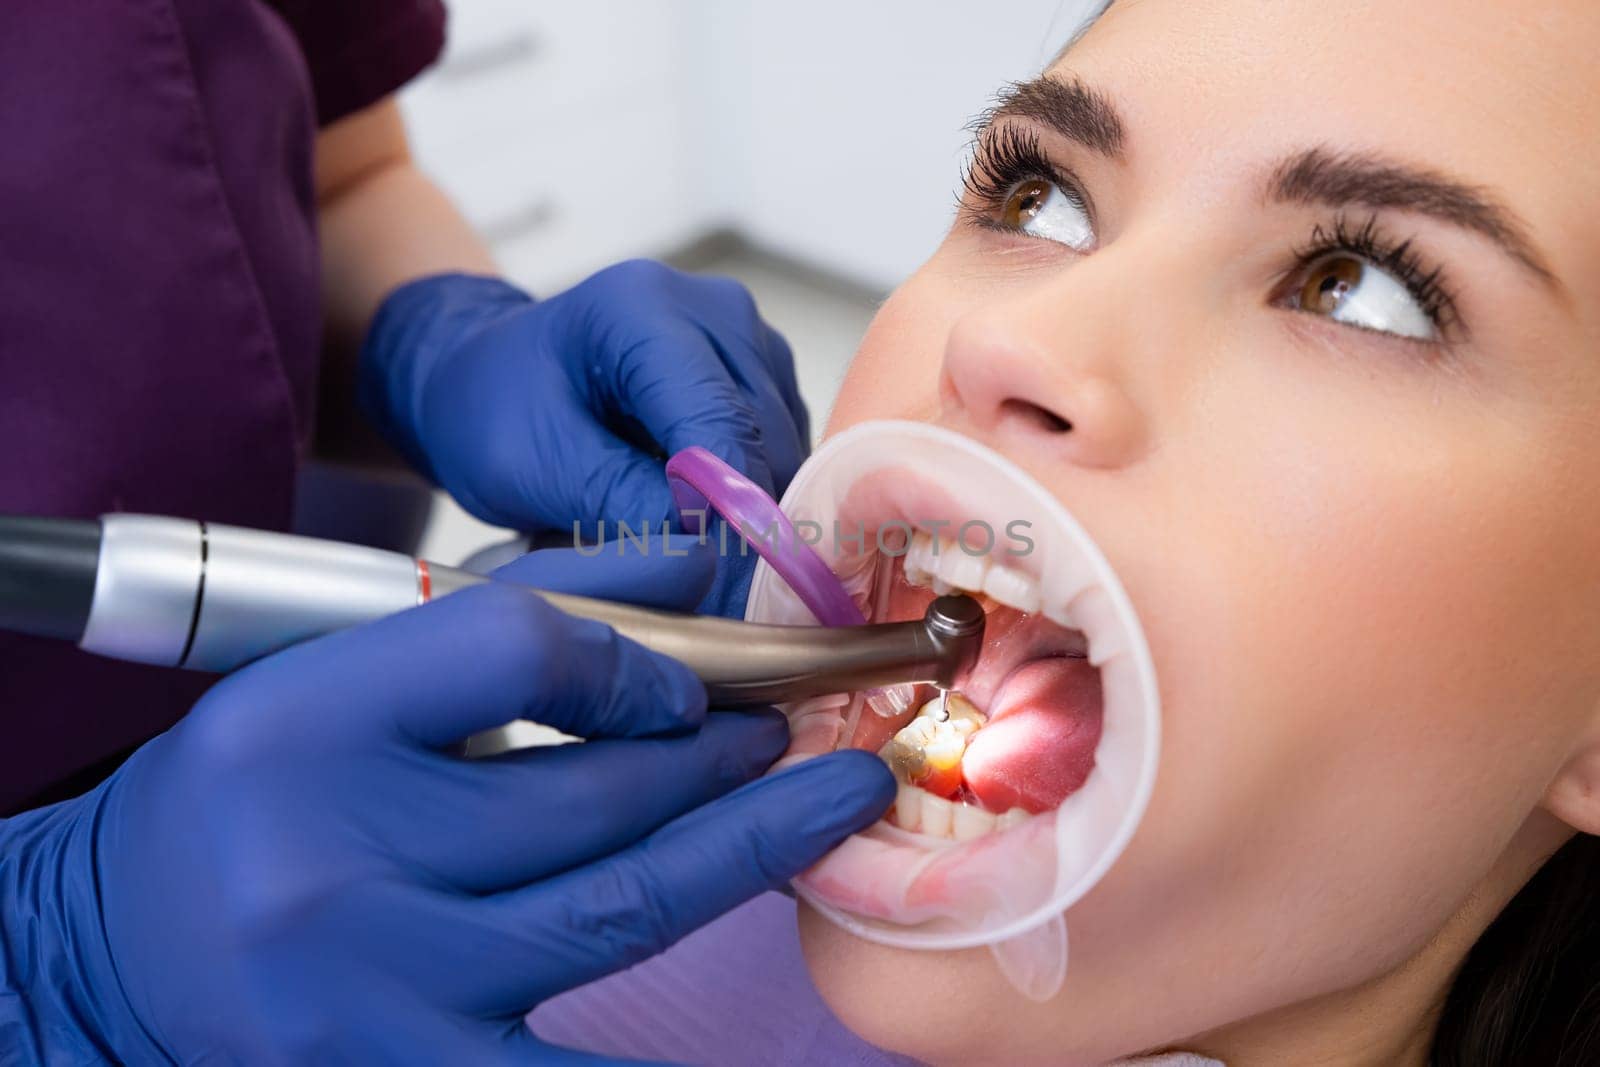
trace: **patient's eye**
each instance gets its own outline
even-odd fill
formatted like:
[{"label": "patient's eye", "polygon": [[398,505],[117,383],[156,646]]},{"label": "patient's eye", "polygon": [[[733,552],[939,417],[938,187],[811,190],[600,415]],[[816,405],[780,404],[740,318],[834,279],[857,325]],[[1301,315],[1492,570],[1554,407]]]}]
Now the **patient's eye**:
[{"label": "patient's eye", "polygon": [[1297,251],[1294,266],[1277,288],[1273,303],[1363,329],[1430,344],[1444,341],[1446,333],[1461,327],[1455,301],[1439,267],[1429,267],[1410,240],[1395,241],[1382,232],[1375,217],[1358,228],[1340,217],[1329,231],[1317,226],[1308,246]]},{"label": "patient's eye", "polygon": [[1307,267],[1290,306],[1363,328],[1420,340],[1436,340],[1438,331],[1429,313],[1401,280],[1385,270],[1349,253],[1334,253]]},{"label": "patient's eye", "polygon": [[1094,225],[1088,201],[1072,177],[1056,165],[1045,152],[1035,131],[1006,124],[986,128],[980,133],[973,158],[962,180],[968,194],[962,203],[962,218],[984,229],[1020,234],[1057,242],[1079,252],[1088,251],[1094,243]]},{"label": "patient's eye", "polygon": [[1065,192],[1055,183],[1041,179],[1029,179],[1018,183],[1010,190],[1000,210],[998,224],[1004,228],[1059,242],[1080,251],[1087,250],[1093,243],[1092,223],[1084,206],[1078,198]]}]

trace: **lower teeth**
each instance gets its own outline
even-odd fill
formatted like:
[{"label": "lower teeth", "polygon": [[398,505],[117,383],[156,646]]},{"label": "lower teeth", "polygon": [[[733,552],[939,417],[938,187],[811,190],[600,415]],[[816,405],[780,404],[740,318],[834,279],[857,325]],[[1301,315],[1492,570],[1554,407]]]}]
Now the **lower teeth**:
[{"label": "lower teeth", "polygon": [[933,837],[967,841],[1011,828],[1032,817],[1025,809],[1016,806],[999,816],[976,805],[941,797],[909,784],[902,784],[888,820],[900,829]]},{"label": "lower teeth", "polygon": [[914,719],[897,733],[879,753],[901,781],[946,798],[954,797],[961,788],[961,758],[970,739],[986,721],[986,717],[960,692],[946,692],[925,704]]},{"label": "lower teeth", "polygon": [[961,692],[946,691],[923,705],[917,716],[891,739],[879,752],[901,783],[891,821],[900,828],[931,836],[966,841],[1013,825],[1029,816],[1021,807],[999,815],[962,800],[961,760],[967,745],[988,718]]}]

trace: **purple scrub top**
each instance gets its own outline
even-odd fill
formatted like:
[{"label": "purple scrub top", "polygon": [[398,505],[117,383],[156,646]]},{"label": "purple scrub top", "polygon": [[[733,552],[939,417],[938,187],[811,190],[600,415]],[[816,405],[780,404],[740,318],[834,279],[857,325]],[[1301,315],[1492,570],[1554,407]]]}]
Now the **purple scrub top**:
[{"label": "purple scrub top", "polygon": [[[392,92],[436,58],[443,44],[444,9],[438,0],[55,0],[6,5],[0,32],[0,512],[89,517],[116,510],[178,515],[280,530],[291,520],[296,470],[310,443],[321,329],[311,150],[317,129]],[[101,660],[56,643],[0,635],[0,815],[83,789],[128,750],[175,723],[209,684],[205,677]]]}]

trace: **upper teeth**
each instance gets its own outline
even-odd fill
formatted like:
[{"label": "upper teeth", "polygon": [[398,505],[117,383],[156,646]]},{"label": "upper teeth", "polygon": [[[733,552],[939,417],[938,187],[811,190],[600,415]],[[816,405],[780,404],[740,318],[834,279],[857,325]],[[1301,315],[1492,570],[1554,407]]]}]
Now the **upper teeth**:
[{"label": "upper teeth", "polygon": [[[942,595],[955,590],[985,594],[995,601],[1025,613],[1040,612],[1042,598],[1038,581],[1019,570],[993,561],[988,555],[974,555],[956,542],[917,531],[905,555],[904,573],[908,582],[915,586],[930,586]],[[1054,620],[1070,627],[1070,623],[1055,618]]]}]

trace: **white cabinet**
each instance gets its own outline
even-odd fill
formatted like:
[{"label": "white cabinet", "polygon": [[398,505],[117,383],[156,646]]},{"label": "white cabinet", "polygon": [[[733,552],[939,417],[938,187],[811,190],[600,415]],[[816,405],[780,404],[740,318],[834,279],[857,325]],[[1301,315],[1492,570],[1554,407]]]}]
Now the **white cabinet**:
[{"label": "white cabinet", "polygon": [[450,42],[442,62],[401,95],[415,152],[423,167],[446,189],[490,242],[508,275],[537,292],[550,293],[617,259],[666,252],[693,239],[706,225],[689,207],[696,198],[685,175],[691,159],[682,120],[688,106],[677,39],[683,14],[671,5],[602,1],[549,3],[526,0],[456,0],[451,5]]},{"label": "white cabinet", "polygon": [[950,220],[966,140],[965,124],[1003,83],[1035,74],[1075,26],[1092,0],[1011,0],[1003,5],[921,0],[815,0],[803,4],[736,0],[452,0],[451,44],[443,63],[402,95],[418,157],[491,239],[509,275],[543,293],[617,259],[668,252],[716,226],[729,226],[775,251],[882,289],[895,285],[931,251]]},{"label": "white cabinet", "polygon": [[907,0],[812,0],[806,4],[708,0],[691,6],[703,25],[691,38],[701,49],[703,115],[714,155],[724,160],[722,194],[741,230],[761,244],[885,290],[915,269],[940,240],[952,217],[969,120],[984,109],[1001,85],[1037,74],[1078,23],[1088,0],[1006,0],[1002,3]]}]

